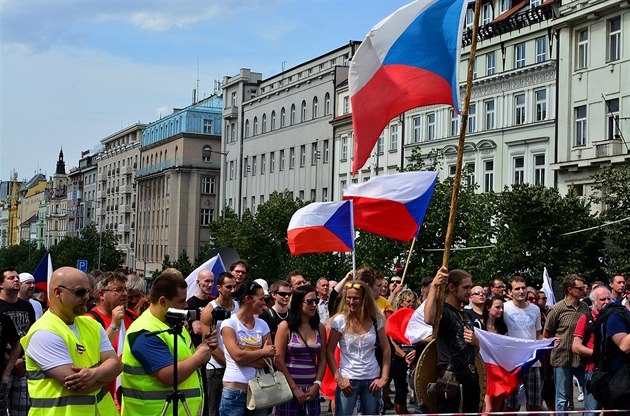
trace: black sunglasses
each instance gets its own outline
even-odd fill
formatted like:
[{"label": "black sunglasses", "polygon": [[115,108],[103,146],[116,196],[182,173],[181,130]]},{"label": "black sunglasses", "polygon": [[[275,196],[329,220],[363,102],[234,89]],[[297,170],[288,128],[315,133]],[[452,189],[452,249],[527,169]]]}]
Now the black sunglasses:
[{"label": "black sunglasses", "polygon": [[86,294],[90,293],[90,289],[85,288],[81,288],[71,289],[61,285],[57,286],[60,288],[62,288],[74,293],[75,296],[81,298],[85,296]]},{"label": "black sunglasses", "polygon": [[309,299],[304,299],[304,302],[309,305],[313,305],[318,303],[319,299],[317,298],[313,298]]},{"label": "black sunglasses", "polygon": [[290,297],[292,293],[291,292],[287,292],[280,291],[276,292],[275,292],[278,296],[283,297]]}]

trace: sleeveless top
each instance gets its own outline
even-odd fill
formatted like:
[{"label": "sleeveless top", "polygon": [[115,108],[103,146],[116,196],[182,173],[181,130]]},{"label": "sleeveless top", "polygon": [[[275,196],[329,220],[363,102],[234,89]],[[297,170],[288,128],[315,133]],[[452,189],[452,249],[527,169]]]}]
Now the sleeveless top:
[{"label": "sleeveless top", "polygon": [[285,360],[286,367],[298,386],[305,387],[310,387],[316,379],[317,367],[315,364],[317,361],[317,357],[321,349],[321,340],[319,332],[317,330],[315,343],[306,347],[300,336],[296,332],[292,332],[286,349]]}]

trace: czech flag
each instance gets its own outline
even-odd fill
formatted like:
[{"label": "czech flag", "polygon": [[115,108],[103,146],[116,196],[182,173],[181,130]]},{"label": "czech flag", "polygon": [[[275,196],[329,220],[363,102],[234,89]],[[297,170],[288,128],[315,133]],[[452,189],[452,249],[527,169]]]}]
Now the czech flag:
[{"label": "czech flag", "polygon": [[33,274],[34,278],[35,286],[41,290],[47,293],[49,283],[53,273],[53,269],[51,257],[50,253],[46,252],[42,259],[40,261],[38,265]]},{"label": "czech flag", "polygon": [[349,184],[344,191],[343,199],[354,201],[354,220],[355,226],[363,230],[397,240],[408,241],[417,235],[430,202],[437,178],[437,172],[421,171],[423,172],[408,172],[389,175],[377,176],[362,184]]},{"label": "czech flag", "polygon": [[407,110],[417,107],[438,104],[450,105],[457,110],[459,106],[459,91],[458,72],[462,31],[467,0],[417,0],[394,12],[371,29],[351,61],[348,78],[352,109],[353,127],[355,136],[352,172],[356,173],[365,163],[381,133],[390,120]]},{"label": "czech flag", "polygon": [[490,396],[497,396],[510,394],[520,384],[522,376],[529,368],[545,354],[553,349],[554,339],[532,340],[521,339],[492,333],[475,328],[475,335],[479,341],[480,353],[485,365],[487,380],[487,389],[486,394]]},{"label": "czech flag", "polygon": [[216,285],[217,278],[219,274],[226,271],[226,269],[219,254],[211,258],[197,268],[185,279],[187,284],[187,299],[191,298],[196,293],[199,288],[197,282],[197,278],[200,271],[206,269],[210,270],[213,274],[215,279],[211,293],[212,296],[218,296],[218,291]]},{"label": "czech flag", "polygon": [[351,201],[336,202],[312,203],[296,211],[290,221],[287,232],[289,249],[292,255],[307,253],[328,252],[354,252],[354,232]]}]

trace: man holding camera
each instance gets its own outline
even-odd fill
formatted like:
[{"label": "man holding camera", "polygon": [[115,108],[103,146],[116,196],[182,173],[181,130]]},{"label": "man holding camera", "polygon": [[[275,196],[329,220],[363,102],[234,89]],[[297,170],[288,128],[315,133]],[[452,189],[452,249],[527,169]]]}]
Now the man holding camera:
[{"label": "man holding camera", "polygon": [[[186,403],[192,414],[198,414],[202,406],[203,396],[198,368],[203,365],[210,359],[212,352],[217,346],[217,338],[215,334],[206,338],[195,351],[192,347],[189,332],[183,328],[180,335],[175,336],[167,332],[152,335],[151,333],[168,330],[171,326],[166,318],[169,308],[186,309],[186,293],[187,285],[181,273],[177,269],[169,268],[160,274],[151,287],[150,296],[151,305],[129,328],[125,342],[123,356],[122,390],[123,394],[122,407],[122,415],[160,414],[168,395],[173,391],[175,363],[173,354],[176,338],[178,351],[177,358],[177,388],[186,396]],[[186,414],[182,402],[178,402],[179,414]]]},{"label": "man holding camera", "polygon": [[[210,302],[201,315],[202,332],[206,333],[215,328],[219,335],[222,321],[239,310],[239,303],[233,297],[236,291],[236,281],[232,274],[228,272],[222,272],[217,279],[217,288],[219,295],[216,299]],[[219,346],[212,353],[212,358],[208,363],[206,368],[207,380],[207,395],[209,414],[211,416],[217,416],[219,413],[219,406],[223,388],[223,384],[222,380],[224,375],[226,362],[223,348],[222,338],[218,336]]]}]

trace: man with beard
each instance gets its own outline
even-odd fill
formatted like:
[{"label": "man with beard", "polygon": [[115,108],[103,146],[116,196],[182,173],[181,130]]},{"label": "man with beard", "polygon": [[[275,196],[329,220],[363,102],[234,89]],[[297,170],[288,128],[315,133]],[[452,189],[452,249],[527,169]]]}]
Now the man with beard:
[{"label": "man with beard", "polygon": [[611,278],[610,281],[611,294],[612,302],[621,302],[624,300],[625,278],[623,275],[618,274]]},{"label": "man with beard", "polygon": [[34,276],[29,273],[19,273],[20,285],[19,298],[29,302],[33,306],[35,313],[35,320],[39,319],[43,314],[42,304],[38,301],[33,298],[35,292],[35,288]]},{"label": "man with beard", "polygon": [[50,308],[30,329],[28,333],[21,341],[26,353],[26,369],[29,375],[28,385],[30,394],[33,401],[30,415],[116,415],[117,411],[111,396],[105,387],[115,379],[122,369],[122,365],[111,345],[104,328],[92,319],[83,316],[87,311],[86,305],[89,295],[89,284],[86,274],[76,268],[63,267],[53,272],[49,287]]},{"label": "man with beard", "polygon": [[477,413],[479,409],[479,402],[480,390],[478,376],[475,370],[475,347],[478,343],[473,331],[473,326],[468,315],[462,310],[462,305],[468,304],[472,286],[472,276],[463,270],[453,270],[449,272],[446,267],[441,267],[431,285],[425,305],[425,322],[429,325],[434,325],[439,299],[437,295],[438,289],[441,285],[446,285],[446,295],[439,327],[439,334],[437,340],[437,359],[438,373],[441,378],[447,372],[451,372],[461,387],[461,394],[457,394],[451,397],[443,397],[438,394],[437,413],[454,413],[462,411],[466,413]]},{"label": "man with beard", "polygon": [[[6,268],[0,271],[0,313],[4,313],[11,318],[14,324],[20,338],[24,336],[35,321],[35,312],[33,307],[29,302],[19,298],[20,286],[20,281],[19,276],[16,270],[12,268]],[[25,366],[23,354],[17,361],[9,379],[8,388],[8,395],[9,411],[12,416],[27,416],[31,403],[28,393],[27,382],[25,375]]]}]

